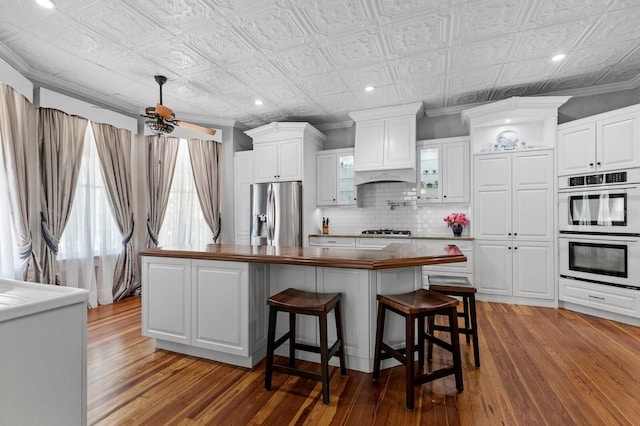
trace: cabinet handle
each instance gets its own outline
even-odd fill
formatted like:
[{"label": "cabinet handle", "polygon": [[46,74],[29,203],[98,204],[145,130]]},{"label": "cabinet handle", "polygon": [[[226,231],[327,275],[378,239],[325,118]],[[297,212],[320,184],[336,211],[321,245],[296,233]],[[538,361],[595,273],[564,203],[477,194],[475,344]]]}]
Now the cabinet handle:
[{"label": "cabinet handle", "polygon": [[417,199],[421,199],[421,196],[417,196]]},{"label": "cabinet handle", "polygon": [[597,299],[599,300],[603,300],[604,302],[605,298],[604,297],[594,296],[592,295],[588,295],[589,298]]},{"label": "cabinet handle", "polygon": [[517,250],[518,248],[519,247],[514,247],[514,250]]}]

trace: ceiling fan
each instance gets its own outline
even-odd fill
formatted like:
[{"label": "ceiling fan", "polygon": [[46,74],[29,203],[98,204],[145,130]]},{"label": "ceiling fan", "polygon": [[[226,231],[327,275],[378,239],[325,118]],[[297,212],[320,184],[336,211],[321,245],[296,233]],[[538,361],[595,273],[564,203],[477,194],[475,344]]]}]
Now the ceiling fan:
[{"label": "ceiling fan", "polygon": [[163,105],[162,90],[162,86],[167,82],[167,77],[160,75],[153,76],[159,86],[159,103],[154,107],[147,107],[143,116],[152,119],[145,122],[146,127],[153,132],[160,135],[171,133],[176,125],[177,126],[210,135],[214,135],[217,130],[208,128],[176,119],[173,110]]}]

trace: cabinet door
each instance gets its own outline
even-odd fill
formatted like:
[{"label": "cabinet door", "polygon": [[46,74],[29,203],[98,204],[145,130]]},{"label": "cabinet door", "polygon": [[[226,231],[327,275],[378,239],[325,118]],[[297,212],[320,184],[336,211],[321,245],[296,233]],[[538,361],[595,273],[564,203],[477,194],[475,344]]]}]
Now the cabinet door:
[{"label": "cabinet door", "polygon": [[[326,293],[342,293],[342,315],[345,350],[346,354],[366,359],[370,358],[369,349],[370,338],[369,321],[371,314],[370,310],[374,304],[375,296],[374,289],[370,288],[369,279],[369,271],[365,270],[334,268],[317,268],[318,286],[320,291]],[[329,315],[328,328],[328,339],[331,346],[336,339],[334,314],[332,311]]]},{"label": "cabinet door", "polygon": [[193,294],[192,303],[192,346],[204,348],[241,356],[249,356],[249,306],[248,263],[198,260],[192,260],[192,269]]},{"label": "cabinet door", "polygon": [[234,160],[234,208],[235,238],[236,244],[242,244],[238,241],[248,241],[250,233],[250,189],[253,182],[253,154],[250,150],[246,152],[236,153]]},{"label": "cabinet door", "polygon": [[511,161],[510,154],[493,154],[475,156],[474,171],[475,199],[474,215],[473,219],[476,238],[506,239],[510,238],[511,228]]},{"label": "cabinet door", "polygon": [[277,175],[279,181],[291,181],[302,180],[302,139],[291,139],[293,140],[279,141],[278,144],[278,171]]},{"label": "cabinet door", "polygon": [[337,176],[336,180],[337,188],[337,204],[341,205],[356,204],[356,189],[354,183],[354,157],[353,152],[349,154],[338,154],[336,157],[336,164]]},{"label": "cabinet door", "polygon": [[[316,292],[316,268],[312,267],[285,265],[270,265],[270,284],[269,295],[276,294],[289,288],[294,288],[306,291]],[[318,341],[318,323],[317,318],[305,315],[297,315],[296,334],[296,340],[301,343],[317,345]],[[288,314],[280,312],[277,320],[276,339],[289,330],[289,321]],[[282,349],[277,353],[288,354],[288,349]]]},{"label": "cabinet door", "polygon": [[640,156],[638,153],[638,144],[640,121],[637,113],[631,113],[597,122],[597,169],[601,171],[616,170],[640,166]]},{"label": "cabinet door", "polygon": [[254,144],[254,178],[256,183],[267,182],[272,182],[277,180],[278,170],[278,147],[276,142],[272,142],[264,143],[260,143]]},{"label": "cabinet door", "polygon": [[267,345],[268,308],[266,301],[268,297],[269,285],[269,267],[267,264],[249,263],[249,310],[248,314],[249,322],[249,346],[254,354]]},{"label": "cabinet door", "polygon": [[554,276],[554,255],[553,242],[523,242],[514,242],[513,251],[513,295],[516,296],[546,299],[553,299],[555,283]]},{"label": "cabinet door", "polygon": [[383,166],[384,146],[384,120],[376,120],[374,121],[357,122],[356,127],[356,135],[354,159],[354,170],[359,171],[376,170]]},{"label": "cabinet door", "polygon": [[162,258],[154,257],[142,257],[142,291],[144,295],[142,309],[142,335],[157,338],[162,340],[186,344],[191,344],[191,259]]},{"label": "cabinet door", "polygon": [[443,188],[442,195],[442,201],[446,203],[462,203],[469,202],[469,142],[443,144],[442,149],[442,184]]},{"label": "cabinet door", "polygon": [[546,241],[553,240],[554,233],[553,196],[553,155],[552,151],[514,153],[512,158],[513,186],[512,196],[513,200],[513,237],[517,240],[529,240]]},{"label": "cabinet door", "polygon": [[413,168],[415,161],[416,127],[416,118],[412,116],[410,117],[403,117],[385,120],[384,137],[384,168]]},{"label": "cabinet door", "polygon": [[595,170],[596,150],[596,138],[595,123],[588,123],[580,126],[562,129],[558,131],[558,176],[593,172]]},{"label": "cabinet door", "polygon": [[337,175],[336,164],[336,154],[324,154],[316,157],[316,202],[317,206],[334,205],[337,203],[336,194],[337,186],[336,179]]},{"label": "cabinet door", "polygon": [[475,285],[479,292],[482,293],[511,296],[512,292],[512,254],[513,250],[511,241],[502,242],[498,241],[476,240],[474,248],[474,277]]},{"label": "cabinet door", "polygon": [[442,144],[435,144],[422,146],[418,150],[418,198],[419,202],[423,203],[442,202],[442,197],[443,174],[442,171],[443,167],[442,152],[443,147]]}]

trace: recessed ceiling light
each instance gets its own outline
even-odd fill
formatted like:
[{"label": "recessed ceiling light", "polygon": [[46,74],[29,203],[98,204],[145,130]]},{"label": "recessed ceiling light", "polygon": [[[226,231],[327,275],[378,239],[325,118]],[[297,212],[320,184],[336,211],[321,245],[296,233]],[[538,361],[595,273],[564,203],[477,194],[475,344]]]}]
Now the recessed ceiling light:
[{"label": "recessed ceiling light", "polygon": [[558,54],[552,57],[552,61],[559,61],[563,60],[566,56],[565,54]]},{"label": "recessed ceiling light", "polygon": [[263,105],[263,101],[259,99],[256,99],[254,103],[259,106]]},{"label": "recessed ceiling light", "polygon": [[48,9],[52,9],[55,7],[53,2],[50,0],[36,0],[37,3],[41,6]]},{"label": "recessed ceiling light", "polygon": [[506,119],[505,122],[506,124],[507,122],[507,124],[511,122],[511,120],[510,119]]},{"label": "recessed ceiling light", "polygon": [[372,86],[367,86],[365,89],[365,91],[370,92],[374,90],[374,87]]}]

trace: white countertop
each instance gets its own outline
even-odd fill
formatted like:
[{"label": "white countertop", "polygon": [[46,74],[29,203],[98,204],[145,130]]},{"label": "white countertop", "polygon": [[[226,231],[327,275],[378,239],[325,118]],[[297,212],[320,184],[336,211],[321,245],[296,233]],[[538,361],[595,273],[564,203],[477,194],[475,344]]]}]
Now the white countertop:
[{"label": "white countertop", "polygon": [[34,283],[20,281],[0,278],[0,322],[6,321],[40,312],[78,303],[82,303],[87,301],[89,292],[83,289]]}]

